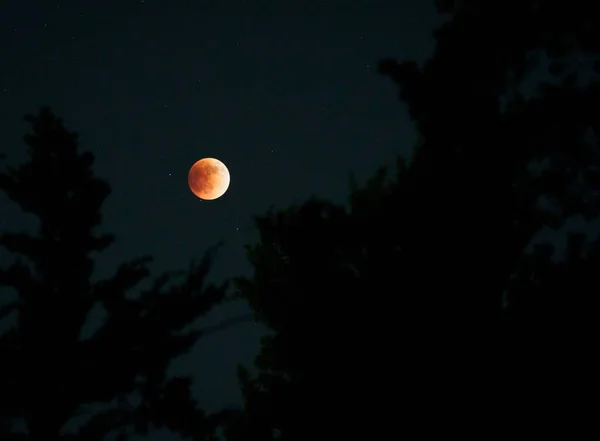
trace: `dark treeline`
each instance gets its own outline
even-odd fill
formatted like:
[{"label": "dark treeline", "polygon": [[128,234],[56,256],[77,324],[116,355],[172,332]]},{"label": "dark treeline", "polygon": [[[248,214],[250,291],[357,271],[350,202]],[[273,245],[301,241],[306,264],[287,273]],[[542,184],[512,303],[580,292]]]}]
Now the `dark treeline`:
[{"label": "dark treeline", "polygon": [[[114,241],[112,236],[96,236],[93,230],[101,221],[100,208],[110,191],[109,185],[92,174],[93,154],[78,152],[77,135],[67,130],[49,108],[42,108],[38,114],[24,117],[31,125],[31,132],[24,137],[29,153],[29,162],[0,174],[0,188],[25,211],[36,215],[40,222],[37,234],[1,232],[0,244],[18,257],[9,267],[0,270],[0,286],[12,288],[18,295],[17,300],[1,302],[0,319],[17,312],[16,324],[0,335],[0,440],[50,440],[59,439],[102,440],[110,433],[120,432],[120,439],[125,439],[130,428],[143,435],[152,427],[165,427],[185,435],[193,434],[198,439],[212,439],[217,421],[197,408],[189,392],[190,378],[167,379],[165,372],[171,359],[188,351],[200,335],[199,331],[183,330],[225,298],[227,286],[213,286],[205,282],[214,250],[209,250],[201,261],[180,273],[167,273],[157,277],[150,289],[133,291],[138,283],[149,276],[149,257],[136,258],[119,266],[113,277],[94,283],[90,281],[94,263],[91,255],[102,251]],[[91,309],[100,304],[106,312],[104,323],[89,339],[81,340],[81,330]],[[76,416],[87,420],[76,437],[61,436],[63,426]],[[135,405],[127,398],[136,396]]]},{"label": "dark treeline", "polygon": [[[78,152],[77,139],[48,108],[28,118],[33,130],[25,139],[30,162],[0,174],[0,188],[24,210],[39,216],[41,226],[36,236],[1,232],[0,245],[21,258],[0,271],[0,285],[16,289],[17,302],[0,302],[0,319],[16,314],[16,325],[0,336],[0,440],[103,440],[108,433],[118,433],[120,441],[162,426],[196,440],[214,440],[219,426],[228,441],[334,439],[384,439],[401,435],[522,436],[565,430],[571,438],[592,413],[593,336],[597,334],[595,299],[599,290],[600,242],[570,232],[564,254],[559,256],[551,244],[534,244],[532,253],[525,250],[543,227],[559,230],[573,215],[596,220],[600,206],[600,83],[581,79],[600,72],[600,27],[591,2],[489,1],[436,1],[439,12],[449,19],[435,31],[436,50],[423,67],[409,61],[382,60],[379,71],[398,86],[399,99],[406,103],[421,138],[410,158],[400,158],[394,170],[383,169],[365,184],[350,183],[348,208],[320,199],[255,217],[260,240],[246,249],[253,276],[232,280],[231,288],[206,284],[213,249],[185,272],[160,276],[151,290],[133,292],[136,283],[148,276],[148,257],[124,263],[112,279],[91,284],[92,254],[104,250],[113,239],[93,235],[109,186],[91,173],[92,155]],[[188,350],[201,333],[181,330],[228,296],[247,300],[256,319],[272,331],[263,341],[253,369],[240,366],[238,374],[244,398],[243,408],[208,415],[197,407],[189,392],[190,378],[165,379],[168,360]],[[92,305],[100,303],[107,312],[106,324],[89,340],[79,340],[80,330]],[[548,71],[554,80],[540,83],[531,95],[522,89],[527,77]],[[80,414],[90,417],[76,436],[61,433],[66,422]]]}]

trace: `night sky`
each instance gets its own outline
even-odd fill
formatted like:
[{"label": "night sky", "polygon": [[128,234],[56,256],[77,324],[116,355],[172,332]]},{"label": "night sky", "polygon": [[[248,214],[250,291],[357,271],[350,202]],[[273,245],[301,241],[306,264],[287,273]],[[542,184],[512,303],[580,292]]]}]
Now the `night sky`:
[{"label": "night sky", "polygon": [[[49,104],[69,129],[80,133],[80,148],[96,154],[95,174],[109,182],[113,191],[104,206],[102,230],[116,234],[116,242],[97,260],[96,277],[109,276],[120,262],[145,254],[155,256],[154,273],[187,267],[191,258],[200,258],[206,248],[224,239],[213,273],[214,280],[249,273],[242,245],[255,239],[252,215],[264,213],[270,205],[282,208],[314,195],[345,204],[350,171],[364,181],[381,165],[392,163],[396,155],[411,151],[417,135],[391,81],[376,72],[377,62],[384,57],[425,60],[433,49],[432,29],[439,20],[430,1],[333,0],[329,1],[221,0],[178,1],[134,0],[79,1],[3,0],[0,4],[0,148],[13,166],[26,159],[23,138],[29,127],[22,119],[23,113],[36,113],[40,106]],[[196,373],[195,393],[202,407],[212,410],[241,402],[234,371],[238,362],[252,363],[261,330],[249,322],[204,337],[190,355],[174,364],[173,373]],[[231,171],[231,186],[220,200],[205,202],[193,196],[187,185],[187,170],[196,160],[206,156],[221,159]],[[35,226],[35,220],[24,215],[1,194],[2,227],[10,230]],[[227,305],[201,321],[204,326],[247,312],[245,305]]]}]

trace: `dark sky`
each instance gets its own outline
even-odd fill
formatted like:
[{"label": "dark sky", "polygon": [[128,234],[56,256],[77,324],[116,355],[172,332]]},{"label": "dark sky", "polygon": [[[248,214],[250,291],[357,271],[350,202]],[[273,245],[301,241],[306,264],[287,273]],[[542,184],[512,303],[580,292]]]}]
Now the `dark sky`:
[{"label": "dark sky", "polygon": [[[50,105],[70,129],[80,132],[81,148],[96,154],[95,173],[109,182],[113,190],[104,207],[103,230],[117,234],[117,242],[98,259],[97,277],[109,275],[119,262],[147,253],[155,256],[154,272],[186,268],[191,258],[199,258],[207,247],[223,239],[227,245],[221,250],[212,276],[216,279],[249,273],[242,246],[255,238],[251,216],[262,213],[272,204],[279,207],[301,202],[314,194],[344,204],[350,171],[364,180],[380,165],[390,163],[397,154],[410,152],[416,135],[392,82],[376,73],[377,61],[384,57],[424,60],[433,48],[432,28],[437,19],[431,1],[336,0],[332,1],[200,0],[130,0],[80,1],[3,0],[0,4],[0,151],[6,152],[11,165],[26,159],[22,137],[29,127],[21,120],[23,113],[36,112],[41,105]],[[238,362],[250,363],[258,348],[259,329],[247,323],[205,337],[190,355],[174,363],[174,373],[196,373],[195,392],[202,406],[211,411],[240,401],[234,370]],[[187,170],[197,159],[209,156],[221,159],[231,171],[231,186],[223,198],[205,203],[192,195],[187,186]],[[1,195],[0,203],[4,228],[34,225]],[[244,305],[228,305],[202,321],[204,325],[246,312]]]}]

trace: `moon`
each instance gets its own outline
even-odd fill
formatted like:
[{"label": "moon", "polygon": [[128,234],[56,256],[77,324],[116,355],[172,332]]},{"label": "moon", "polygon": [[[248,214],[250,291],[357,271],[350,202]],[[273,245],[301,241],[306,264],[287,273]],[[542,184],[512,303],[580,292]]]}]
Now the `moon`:
[{"label": "moon", "polygon": [[228,189],[230,182],[230,175],[226,166],[220,161],[214,158],[204,158],[194,163],[190,169],[188,175],[188,185],[193,194],[199,198],[205,200],[214,200],[220,198]]}]

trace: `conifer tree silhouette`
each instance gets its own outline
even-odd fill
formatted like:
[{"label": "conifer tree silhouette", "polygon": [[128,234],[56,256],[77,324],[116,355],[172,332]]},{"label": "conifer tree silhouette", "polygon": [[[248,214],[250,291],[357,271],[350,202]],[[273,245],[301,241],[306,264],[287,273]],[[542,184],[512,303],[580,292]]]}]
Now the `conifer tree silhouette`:
[{"label": "conifer tree silhouette", "polygon": [[[125,440],[133,430],[143,434],[153,427],[163,427],[187,435],[193,432],[197,440],[213,439],[216,422],[197,407],[189,392],[190,378],[167,379],[166,370],[171,359],[188,351],[199,337],[199,331],[189,330],[188,325],[224,299],[225,287],[208,284],[206,280],[216,248],[209,250],[199,264],[191,264],[187,271],[160,275],[149,289],[136,293],[132,291],[138,283],[149,276],[149,256],[122,263],[112,278],[91,282],[95,254],[107,248],[114,239],[111,235],[97,236],[93,230],[101,221],[100,208],[110,191],[108,184],[94,176],[91,168],[95,157],[90,152],[78,153],[78,134],[68,131],[50,108],[44,107],[37,114],[24,117],[33,130],[24,137],[29,153],[29,161],[0,174],[0,189],[23,209],[39,218],[37,234],[1,231],[0,245],[15,256],[14,262],[0,271],[0,286],[16,290],[17,300],[0,302],[0,320],[14,313],[10,328],[0,335],[0,437],[3,441],[16,440],[48,441],[61,439],[100,441],[110,432],[119,433],[119,440]],[[80,334],[92,308],[99,305],[107,312],[104,321],[91,337],[84,340]],[[65,425],[76,416],[86,421],[74,435],[65,433]]]}]

